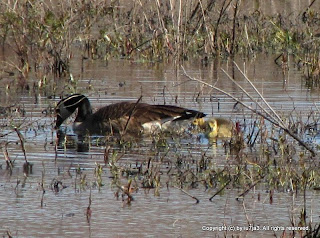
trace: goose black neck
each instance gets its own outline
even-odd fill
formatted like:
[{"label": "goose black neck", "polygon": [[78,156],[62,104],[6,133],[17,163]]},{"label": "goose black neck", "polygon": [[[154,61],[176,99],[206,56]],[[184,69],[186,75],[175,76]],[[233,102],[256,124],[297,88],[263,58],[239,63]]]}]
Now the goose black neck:
[{"label": "goose black neck", "polygon": [[78,107],[78,111],[77,116],[75,120],[77,122],[82,122],[86,120],[88,116],[92,115],[92,110],[91,105],[87,97],[85,97],[80,100],[79,101],[77,107]]}]

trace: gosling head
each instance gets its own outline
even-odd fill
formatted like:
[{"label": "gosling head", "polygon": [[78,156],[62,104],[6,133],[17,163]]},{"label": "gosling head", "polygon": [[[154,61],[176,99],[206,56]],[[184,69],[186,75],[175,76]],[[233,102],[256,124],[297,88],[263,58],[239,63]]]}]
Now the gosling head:
[{"label": "gosling head", "polygon": [[194,125],[202,129],[204,129],[205,125],[205,122],[204,118],[199,118],[195,119],[192,123]]},{"label": "gosling head", "polygon": [[209,137],[217,137],[218,135],[218,123],[216,119],[212,119],[208,121],[209,132],[207,133],[209,133]]},{"label": "gosling head", "polygon": [[210,119],[212,120],[208,120],[208,124],[211,130],[211,131],[215,131],[218,130],[218,123],[216,119]]},{"label": "gosling head", "polygon": [[207,122],[208,124],[208,137],[213,138],[218,138],[216,137],[225,138],[231,138],[234,130],[234,126],[232,122],[232,121],[224,119],[225,118],[214,118],[216,119],[212,119]]}]

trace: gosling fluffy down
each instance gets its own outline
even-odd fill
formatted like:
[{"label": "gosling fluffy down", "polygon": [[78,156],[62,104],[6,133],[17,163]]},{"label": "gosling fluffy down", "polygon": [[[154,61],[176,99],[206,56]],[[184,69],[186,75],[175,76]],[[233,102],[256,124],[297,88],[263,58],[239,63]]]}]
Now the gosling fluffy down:
[{"label": "gosling fluffy down", "polygon": [[233,122],[224,118],[210,118],[206,120],[203,118],[198,118],[193,121],[193,124],[199,128],[201,130],[207,135],[207,137],[215,139],[218,138],[231,138],[235,128]]}]

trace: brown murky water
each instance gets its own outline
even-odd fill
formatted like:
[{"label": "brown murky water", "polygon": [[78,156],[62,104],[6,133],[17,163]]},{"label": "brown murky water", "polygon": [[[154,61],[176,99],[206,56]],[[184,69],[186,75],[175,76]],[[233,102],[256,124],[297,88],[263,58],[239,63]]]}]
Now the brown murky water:
[{"label": "brown murky water", "polygon": [[[14,84],[16,77],[6,73],[0,75],[0,180],[0,237],[8,237],[7,232],[14,237],[235,237],[276,237],[285,236],[283,231],[300,221],[300,213],[306,203],[307,221],[314,225],[320,223],[319,190],[307,190],[304,198],[302,191],[275,191],[271,202],[268,187],[263,184],[256,185],[243,199],[235,200],[244,190],[228,187],[210,202],[209,199],[218,189],[206,189],[200,184],[185,191],[199,199],[199,203],[174,186],[170,186],[170,181],[175,180],[176,172],[170,172],[170,166],[180,163],[193,169],[204,153],[210,157],[212,166],[223,168],[227,164],[232,166],[237,163],[236,159],[225,150],[223,141],[219,141],[214,146],[201,134],[188,134],[180,138],[166,138],[167,147],[156,152],[152,137],[146,136],[129,148],[124,149],[111,143],[106,145],[100,142],[101,138],[91,138],[90,147],[65,146],[61,145],[55,150],[56,132],[53,128],[54,116],[51,112],[63,93],[81,93],[87,95],[95,109],[108,104],[127,100],[136,101],[141,95],[143,102],[154,104],[171,104],[202,111],[211,116],[220,116],[249,125],[257,118],[220,93],[193,81],[189,81],[182,74],[182,69],[173,62],[165,63],[155,63],[113,59],[108,61],[90,60],[82,60],[74,56],[71,68],[72,76],[68,79],[48,80],[48,85],[43,90],[32,86],[33,82],[38,85],[39,78],[29,78],[30,91],[16,90]],[[319,90],[309,90],[301,79],[302,74],[289,59],[289,69],[284,76],[282,68],[274,63],[275,55],[259,55],[248,61],[239,57],[234,59],[274,109],[294,120],[308,122],[311,111],[313,117],[319,118]],[[194,59],[183,63],[184,68],[192,76],[203,80],[233,94],[239,98],[244,97],[243,93],[233,84],[221,70],[225,70],[239,83],[257,98],[252,89],[242,76],[233,66],[232,61],[221,61],[209,62],[205,66],[200,60]],[[242,1],[239,16],[248,11],[260,10],[273,16],[282,10],[282,17],[300,17],[312,1],[299,0],[293,1],[260,1]],[[134,200],[129,204],[119,195],[109,165],[104,166],[104,156],[107,145],[120,156],[117,164],[125,169],[119,181],[122,185],[131,177],[137,190],[132,193]],[[126,173],[137,171],[140,165],[146,166],[150,159],[161,175],[161,185],[159,189],[143,189],[140,176],[127,176]],[[23,169],[25,158],[20,145],[20,141],[13,127],[19,127],[25,142],[26,158],[32,165],[32,170],[27,176]],[[253,150],[245,149],[249,158],[259,158],[260,148],[259,139]],[[303,138],[316,149],[320,141],[317,135]],[[6,167],[5,157],[6,147],[10,159],[15,161],[11,174]],[[102,164],[101,182],[103,186],[99,187],[95,170]],[[91,197],[91,217],[88,221],[86,214]],[[71,138],[75,138],[68,124],[64,128]],[[129,7],[126,1],[119,1],[119,5]],[[312,10],[318,11],[320,4],[315,3]],[[0,61],[10,61],[1,56]],[[245,134],[250,129],[242,127]],[[299,158],[293,158],[297,165]],[[285,234],[293,234],[287,230]],[[250,103],[245,97],[244,101]]]},{"label": "brown murky water", "polygon": [[[165,186],[169,176],[162,175],[160,190],[139,188],[133,195],[134,199],[130,206],[115,196],[117,189],[113,186],[111,174],[108,166],[103,168],[102,179],[103,186],[99,189],[95,184],[96,180],[94,173],[97,163],[104,165],[104,146],[92,144],[88,152],[79,152],[72,148],[59,148],[56,158],[54,145],[56,135],[52,125],[54,120],[53,115],[46,114],[60,98],[47,98],[52,94],[42,91],[13,94],[2,87],[0,93],[2,106],[11,106],[16,110],[10,118],[1,114],[1,135],[9,133],[1,138],[1,144],[8,142],[8,153],[15,164],[11,175],[5,168],[5,162],[1,153],[0,184],[0,233],[3,237],[8,230],[15,237],[126,237],[155,236],[192,237],[198,236],[213,237],[222,237],[233,234],[239,234],[243,237],[252,237],[262,234],[266,237],[283,234],[281,229],[291,225],[290,218],[299,219],[299,212],[303,206],[303,195],[289,192],[275,192],[271,204],[268,192],[260,186],[252,190],[240,202],[235,199],[243,190],[227,189],[220,195],[215,197],[211,203],[208,199],[217,191],[213,190],[205,191],[203,187],[191,188],[188,192],[199,199],[200,203],[196,204],[194,200],[175,187]],[[234,102],[222,95],[195,82],[187,82],[180,68],[176,68],[171,64],[158,64],[120,61],[98,62],[85,61],[84,73],[80,73],[79,63],[75,61],[71,72],[79,72],[72,77],[78,81],[69,85],[75,88],[64,91],[83,93],[89,97],[94,108],[115,102],[126,100],[137,100],[142,94],[144,102],[156,104],[166,103],[201,110],[210,115],[217,115],[240,121],[244,120],[242,109],[234,109]],[[286,113],[293,110],[300,113],[293,115],[304,117],[312,110],[317,110],[319,94],[306,89],[301,80],[301,73],[290,64],[287,76],[283,76],[282,69],[274,64],[272,57],[261,56],[251,61],[236,60],[275,109]],[[204,152],[212,154],[213,162],[217,167],[233,162],[224,151],[222,141],[212,148],[204,137],[200,141],[193,135],[177,141],[169,141],[169,153],[154,154],[149,136],[140,145],[126,151],[117,163],[134,169],[140,163],[146,163],[149,158],[159,162],[164,155],[164,159],[175,162],[179,154],[189,163],[191,159],[199,159]],[[198,60],[184,63],[187,72],[191,75],[216,85],[227,91],[232,92],[240,97],[242,93],[230,82],[220,68],[232,72],[239,83],[252,92],[239,73],[233,71],[231,62],[214,62],[205,67]],[[319,222],[319,191],[307,191],[307,214],[313,223]],[[17,135],[11,128],[20,124],[24,125],[21,132],[25,139],[27,159],[33,164],[32,173],[24,177],[23,168],[24,158]],[[208,231],[207,229],[225,225],[240,229],[249,224],[258,225],[261,231]],[[90,223],[86,217],[86,210],[89,204],[90,188],[91,186],[92,212]],[[86,184],[81,186],[79,179],[79,170],[86,175]],[[63,186],[58,184],[59,190],[53,188],[56,181],[62,181]],[[59,83],[57,92],[62,92],[65,84]],[[165,163],[160,163],[160,170],[167,171]],[[42,182],[45,194],[42,189]]]}]

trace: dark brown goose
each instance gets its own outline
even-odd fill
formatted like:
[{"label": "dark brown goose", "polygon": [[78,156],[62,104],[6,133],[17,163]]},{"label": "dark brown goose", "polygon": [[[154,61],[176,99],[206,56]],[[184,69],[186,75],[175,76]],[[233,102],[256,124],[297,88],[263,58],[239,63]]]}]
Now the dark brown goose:
[{"label": "dark brown goose", "polygon": [[63,122],[78,109],[76,118],[74,123],[73,128],[77,133],[102,134],[116,132],[114,133],[124,132],[139,133],[150,130],[155,127],[162,128],[171,122],[199,118],[206,116],[204,113],[175,106],[169,105],[152,105],[144,103],[126,102],[122,102],[106,106],[99,109],[93,114],[89,100],[86,96],[78,94],[74,94],[61,100],[57,105],[55,109],[57,117],[56,122],[56,129],[58,129]]}]

